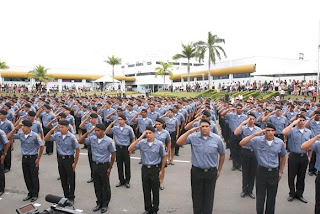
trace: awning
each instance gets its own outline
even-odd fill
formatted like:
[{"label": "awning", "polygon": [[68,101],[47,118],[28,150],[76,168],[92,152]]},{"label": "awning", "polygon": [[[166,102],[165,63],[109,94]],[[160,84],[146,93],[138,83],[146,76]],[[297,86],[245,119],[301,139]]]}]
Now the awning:
[{"label": "awning", "polygon": [[119,81],[115,79],[113,80],[115,81],[113,81],[112,77],[108,76],[109,75],[104,76],[92,82],[99,82],[108,83],[112,83],[113,82],[119,83],[121,81]]}]

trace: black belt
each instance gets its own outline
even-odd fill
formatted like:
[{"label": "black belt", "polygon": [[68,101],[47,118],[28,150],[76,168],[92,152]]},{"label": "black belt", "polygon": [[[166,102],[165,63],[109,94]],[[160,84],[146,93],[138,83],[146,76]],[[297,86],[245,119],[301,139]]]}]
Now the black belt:
[{"label": "black belt", "polygon": [[126,149],[130,146],[124,146],[116,145],[116,149]]},{"label": "black belt", "polygon": [[192,165],[192,168],[205,172],[216,170],[216,167],[203,169],[203,168],[196,167]]},{"label": "black belt", "polygon": [[143,165],[143,167],[145,167],[149,169],[154,168],[159,168],[160,166],[160,164],[156,165]]},{"label": "black belt", "polygon": [[38,156],[39,155],[23,155],[23,158],[28,159],[34,158]]},{"label": "black belt", "polygon": [[307,153],[299,153],[291,152],[289,153],[295,156],[303,157],[307,156]]},{"label": "black belt", "polygon": [[97,165],[102,165],[110,163],[108,162],[99,162],[93,161],[93,163],[95,163]]},{"label": "black belt", "polygon": [[270,172],[274,171],[278,171],[280,169],[276,168],[267,168],[262,166],[258,166],[258,168],[263,170],[266,171]]},{"label": "black belt", "polygon": [[65,159],[70,159],[75,157],[72,155],[58,155],[58,158]]}]

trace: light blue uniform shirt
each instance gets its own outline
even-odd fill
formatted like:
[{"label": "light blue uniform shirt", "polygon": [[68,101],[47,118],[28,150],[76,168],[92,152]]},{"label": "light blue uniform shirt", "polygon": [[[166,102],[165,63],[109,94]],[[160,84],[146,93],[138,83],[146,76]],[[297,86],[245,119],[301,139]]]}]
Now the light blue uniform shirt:
[{"label": "light blue uniform shirt", "polygon": [[110,160],[110,154],[114,153],[116,150],[112,143],[112,139],[106,136],[104,136],[100,142],[99,144],[98,139],[96,135],[92,135],[94,136],[87,137],[85,140],[85,144],[90,145],[91,145],[92,155],[92,160],[95,162],[102,163],[109,162]]},{"label": "light blue uniform shirt", "polygon": [[0,129],[6,133],[7,134],[9,134],[14,128],[14,127],[11,121],[10,121],[6,119],[5,121],[0,121]]},{"label": "light blue uniform shirt", "polygon": [[314,151],[316,154],[316,160],[315,167],[319,172],[320,170],[320,140],[318,140],[312,145],[311,150]]},{"label": "light blue uniform shirt", "polygon": [[257,136],[252,139],[252,140],[248,142],[247,146],[252,148],[255,153],[256,158],[259,165],[260,166],[268,168],[275,168],[279,167],[279,160],[278,156],[280,153],[280,156],[285,156],[287,152],[286,151],[285,146],[283,142],[280,138],[274,137],[274,139],[271,145],[272,146],[269,146],[265,138],[265,136]]},{"label": "light blue uniform shirt", "polygon": [[[247,127],[249,126],[245,125],[241,128],[240,132],[242,139],[255,133],[261,130],[262,129],[256,126],[252,127]],[[252,148],[247,146],[244,146],[242,147],[250,150],[253,151],[253,149]]]},{"label": "light blue uniform shirt", "polygon": [[156,107],[155,110],[157,112],[161,115],[160,116],[164,115],[166,112],[166,108],[165,110],[162,106],[161,108]]},{"label": "light blue uniform shirt", "polygon": [[155,138],[160,141],[164,144],[167,145],[167,144],[171,139],[170,135],[168,131],[164,129],[162,129],[161,132],[158,132],[156,129],[155,134]]},{"label": "light blue uniform shirt", "polygon": [[176,126],[179,124],[178,121],[178,119],[174,117],[173,118],[165,117],[164,119],[166,126],[166,130],[171,133],[172,132],[176,132],[177,130]]},{"label": "light blue uniform shirt", "polygon": [[152,120],[149,118],[144,118],[140,117],[142,118],[136,118],[135,121],[135,123],[136,121],[139,127],[139,132],[142,133],[145,131],[146,127],[150,125],[151,126],[153,126]]},{"label": "light blue uniform shirt", "polygon": [[157,112],[148,112],[148,116],[147,117],[151,119],[153,123],[154,125],[157,118],[158,119],[160,116],[161,115]]},{"label": "light blue uniform shirt", "polygon": [[122,130],[121,130],[120,126],[115,126],[110,129],[110,134],[113,134],[114,138],[115,144],[121,146],[129,146],[131,142],[132,139],[136,137],[135,136],[133,130],[129,125],[125,125]]},{"label": "light blue uniform shirt", "polygon": [[288,148],[290,152],[292,152],[301,154],[305,154],[308,152],[301,149],[301,145],[312,138],[312,133],[309,129],[305,128],[303,129],[303,133],[296,127],[295,127],[291,129],[288,135]]},{"label": "light blue uniform shirt", "polygon": [[79,148],[78,140],[76,138],[73,134],[68,131],[63,140],[63,136],[61,132],[56,133],[50,136],[50,141],[55,141],[57,146],[57,151],[59,155],[74,155],[75,151],[75,149]]},{"label": "light blue uniform shirt", "polygon": [[312,132],[313,136],[319,135],[320,133],[320,121],[315,121],[313,118],[309,125],[309,128]]},{"label": "light blue uniform shirt", "polygon": [[46,112],[42,112],[40,115],[40,117],[44,127],[47,127],[47,125],[51,120],[55,118],[54,114],[51,112],[47,114]]},{"label": "light blue uniform shirt", "polygon": [[274,116],[269,117],[268,121],[272,123],[276,128],[276,134],[282,134],[283,129],[287,127],[290,123],[287,118],[283,116],[277,117],[275,116],[277,115],[272,115]]},{"label": "light blue uniform shirt", "polygon": [[228,123],[230,128],[232,132],[233,133],[238,126],[244,121],[247,119],[247,116],[244,114],[239,115],[235,113],[227,113],[225,117],[226,120],[228,120]]},{"label": "light blue uniform shirt", "polygon": [[13,136],[14,139],[19,139],[21,143],[21,151],[22,155],[37,155],[38,153],[38,147],[39,147],[44,145],[42,139],[41,141],[41,137],[37,134],[35,132],[31,131],[28,136],[27,138],[26,138],[24,133],[22,132],[15,134]]},{"label": "light blue uniform shirt", "polygon": [[39,134],[43,132],[42,126],[41,125],[39,121],[35,120],[33,121],[35,122],[32,122],[31,130],[36,133]]},{"label": "light blue uniform shirt", "polygon": [[210,132],[209,136],[205,139],[201,134],[201,132],[197,132],[190,134],[187,138],[185,144],[191,144],[192,158],[192,165],[199,168],[203,169],[207,169],[217,167],[218,163],[218,154],[222,155],[226,153],[226,150],[224,145],[220,137],[214,133]]},{"label": "light blue uniform shirt", "polygon": [[286,116],[289,122],[290,124],[291,122],[289,121],[299,113],[296,112],[287,112]]},{"label": "light blue uniform shirt", "polygon": [[106,109],[108,108],[103,108],[101,111],[101,116],[104,122],[109,122],[111,121],[110,117],[109,119],[106,118],[107,116],[115,111],[115,109],[111,108]]},{"label": "light blue uniform shirt", "polygon": [[72,125],[75,124],[75,120],[73,116],[69,114],[66,118],[66,119],[69,123],[70,124]]},{"label": "light blue uniform shirt", "polygon": [[3,149],[4,145],[8,143],[9,141],[5,132],[1,130],[0,131],[0,151]]},{"label": "light blue uniform shirt", "polygon": [[124,116],[126,117],[126,122],[128,125],[132,125],[136,124],[135,122],[131,122],[132,118],[139,112],[133,111],[135,110],[131,111],[127,110],[124,112]]},{"label": "light blue uniform shirt", "polygon": [[178,121],[178,125],[181,126],[181,124],[185,121],[185,117],[180,113],[175,114],[174,112],[173,117],[175,117]]},{"label": "light blue uniform shirt", "polygon": [[155,138],[153,143],[150,146],[146,138],[141,140],[136,144],[135,149],[135,150],[140,149],[141,159],[142,163],[145,165],[159,165],[161,162],[162,157],[163,157],[166,155],[165,146],[163,143]]}]

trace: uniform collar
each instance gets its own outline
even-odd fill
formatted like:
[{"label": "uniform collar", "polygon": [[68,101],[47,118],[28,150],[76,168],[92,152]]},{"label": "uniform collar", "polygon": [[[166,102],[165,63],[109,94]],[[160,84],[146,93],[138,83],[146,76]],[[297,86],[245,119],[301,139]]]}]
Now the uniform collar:
[{"label": "uniform collar", "polygon": [[[200,131],[198,132],[196,132],[196,136],[199,137],[203,137]],[[211,132],[210,132],[208,137],[213,137],[213,133]]]}]

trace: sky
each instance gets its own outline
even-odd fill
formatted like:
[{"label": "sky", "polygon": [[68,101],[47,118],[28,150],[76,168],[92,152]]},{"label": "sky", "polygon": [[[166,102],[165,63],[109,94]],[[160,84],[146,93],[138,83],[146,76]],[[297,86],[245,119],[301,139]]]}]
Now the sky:
[{"label": "sky", "polygon": [[181,51],[181,44],[202,40],[206,40],[209,31],[225,39],[225,44],[222,45],[228,57],[221,61],[257,56],[268,56],[285,58],[298,59],[300,53],[304,53],[305,60],[317,60],[318,54],[320,9],[320,0],[314,0],[301,1],[295,0],[271,0],[267,1],[247,0],[225,0],[221,1],[211,0],[207,1],[203,0],[163,0],[159,1],[145,0],[100,0],[27,0],[0,0],[0,60],[5,62],[11,67],[17,67],[21,66],[34,67],[40,64],[50,69],[65,68],[76,71],[80,69],[101,72],[110,68],[104,61],[109,56],[114,55],[121,58],[123,63],[133,63],[145,60],[171,60],[172,56]]}]

